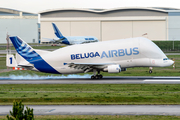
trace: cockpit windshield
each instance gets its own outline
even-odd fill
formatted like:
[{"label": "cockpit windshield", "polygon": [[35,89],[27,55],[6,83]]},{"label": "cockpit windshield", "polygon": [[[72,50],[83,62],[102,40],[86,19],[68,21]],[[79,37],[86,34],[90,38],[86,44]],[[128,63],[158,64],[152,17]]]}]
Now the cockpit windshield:
[{"label": "cockpit windshield", "polygon": [[165,58],[162,60],[169,60],[169,58]]}]

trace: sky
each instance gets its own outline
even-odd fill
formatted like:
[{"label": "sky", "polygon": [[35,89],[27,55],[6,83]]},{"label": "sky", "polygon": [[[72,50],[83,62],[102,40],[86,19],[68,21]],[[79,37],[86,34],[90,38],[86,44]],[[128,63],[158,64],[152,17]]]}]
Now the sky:
[{"label": "sky", "polygon": [[59,9],[66,8],[93,8],[106,9],[110,9],[124,7],[167,7],[176,8],[180,9],[180,0],[0,0],[0,8],[6,8],[18,10],[26,12],[34,13],[38,13],[47,10]]}]

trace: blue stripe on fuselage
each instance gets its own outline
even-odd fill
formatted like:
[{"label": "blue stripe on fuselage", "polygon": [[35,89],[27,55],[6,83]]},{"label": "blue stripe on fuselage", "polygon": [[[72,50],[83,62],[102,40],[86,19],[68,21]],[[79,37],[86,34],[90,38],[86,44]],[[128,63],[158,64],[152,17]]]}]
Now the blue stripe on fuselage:
[{"label": "blue stripe on fuselage", "polygon": [[41,56],[39,56],[30,60],[27,61],[30,62],[30,63],[35,65],[33,66],[40,71],[43,72],[50,73],[61,74],[57,71],[45,61],[43,60]]},{"label": "blue stripe on fuselage", "polygon": [[65,40],[62,40],[62,43],[65,44],[70,45],[69,41],[65,38]]}]

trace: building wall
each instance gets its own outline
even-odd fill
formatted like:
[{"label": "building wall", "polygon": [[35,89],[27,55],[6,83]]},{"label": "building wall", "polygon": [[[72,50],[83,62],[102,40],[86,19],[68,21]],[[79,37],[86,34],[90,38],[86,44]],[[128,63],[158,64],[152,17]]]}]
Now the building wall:
[{"label": "building wall", "polygon": [[171,40],[180,40],[180,11],[176,11],[178,12],[169,12],[168,16],[169,14],[168,21],[169,21],[168,24],[168,29],[169,35],[168,39]]},{"label": "building wall", "polygon": [[6,43],[6,37],[7,31],[9,35],[14,36],[18,36],[24,40],[28,43],[33,43],[33,39],[35,39],[36,44],[38,41],[38,24],[37,26],[38,20],[36,19],[0,19],[0,43]]},{"label": "building wall", "polygon": [[[66,36],[93,36],[97,37],[100,41],[104,41],[108,40],[119,39],[135,37],[143,37],[141,36],[148,38],[152,40],[158,41],[167,40],[167,36],[166,21],[164,20],[160,20],[158,21],[112,21],[86,22],[82,21],[64,22],[54,22],[58,27],[63,35]],[[53,20],[52,22],[41,22],[41,38],[56,38],[52,25]],[[147,35],[143,35],[146,34],[147,32]]]},{"label": "building wall", "polygon": [[96,36],[99,40],[100,38],[100,22],[92,22],[94,21],[90,22],[79,21],[67,22],[57,22],[52,21],[52,22],[45,22],[41,22],[41,36],[42,40],[44,38],[54,38],[56,37],[54,33],[53,26],[52,28],[52,23],[53,22],[56,24],[60,31],[64,36]]},{"label": "building wall", "polygon": [[167,40],[166,27],[166,21],[164,20],[160,21],[133,21],[133,36],[131,37],[136,37],[143,36],[143,34],[146,34],[147,32],[147,35],[144,35],[144,37],[146,37],[154,41],[158,41]]},{"label": "building wall", "polygon": [[132,21],[106,21],[102,22],[102,39],[103,41],[117,39],[127,38],[132,37],[133,30],[132,25]]},{"label": "building wall", "polygon": [[2,8],[0,8],[0,43],[6,43],[6,39],[7,31],[10,36],[18,36],[28,43],[32,43],[34,42],[38,43],[39,39],[38,38],[38,14],[35,14],[24,12],[19,11],[10,9]]},{"label": "building wall", "polygon": [[164,40],[168,40],[168,24],[167,26],[168,20],[168,14],[169,13],[160,11],[143,9],[122,9],[118,10],[119,9],[110,11],[102,12],[94,12],[90,11],[74,10],[60,10],[41,13],[41,38],[45,37],[47,38],[51,38],[55,37],[53,29],[51,24],[52,22],[56,23],[58,27],[64,36],[93,36],[97,37],[100,41],[104,41],[108,40],[119,39],[135,37],[146,37],[152,40],[157,40],[159,41]]}]

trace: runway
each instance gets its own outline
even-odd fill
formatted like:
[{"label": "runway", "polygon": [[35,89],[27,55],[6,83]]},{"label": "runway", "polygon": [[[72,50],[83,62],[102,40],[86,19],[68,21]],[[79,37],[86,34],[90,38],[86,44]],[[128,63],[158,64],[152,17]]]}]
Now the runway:
[{"label": "runway", "polygon": [[[34,114],[37,115],[175,115],[179,116],[180,114],[180,105],[35,105],[32,106],[30,105],[27,106],[34,109]],[[10,109],[12,112],[12,106],[0,106],[0,115],[5,115],[9,114]]]},{"label": "runway", "polygon": [[116,76],[118,77],[112,76],[107,76],[102,79],[98,79],[92,80],[88,77],[87,76],[83,77],[79,77],[75,78],[71,77],[52,77],[54,76],[46,77],[42,77],[34,76],[36,77],[30,76],[22,76],[16,77],[18,76],[13,76],[11,77],[0,77],[0,84],[180,84],[180,77],[122,77]]}]

